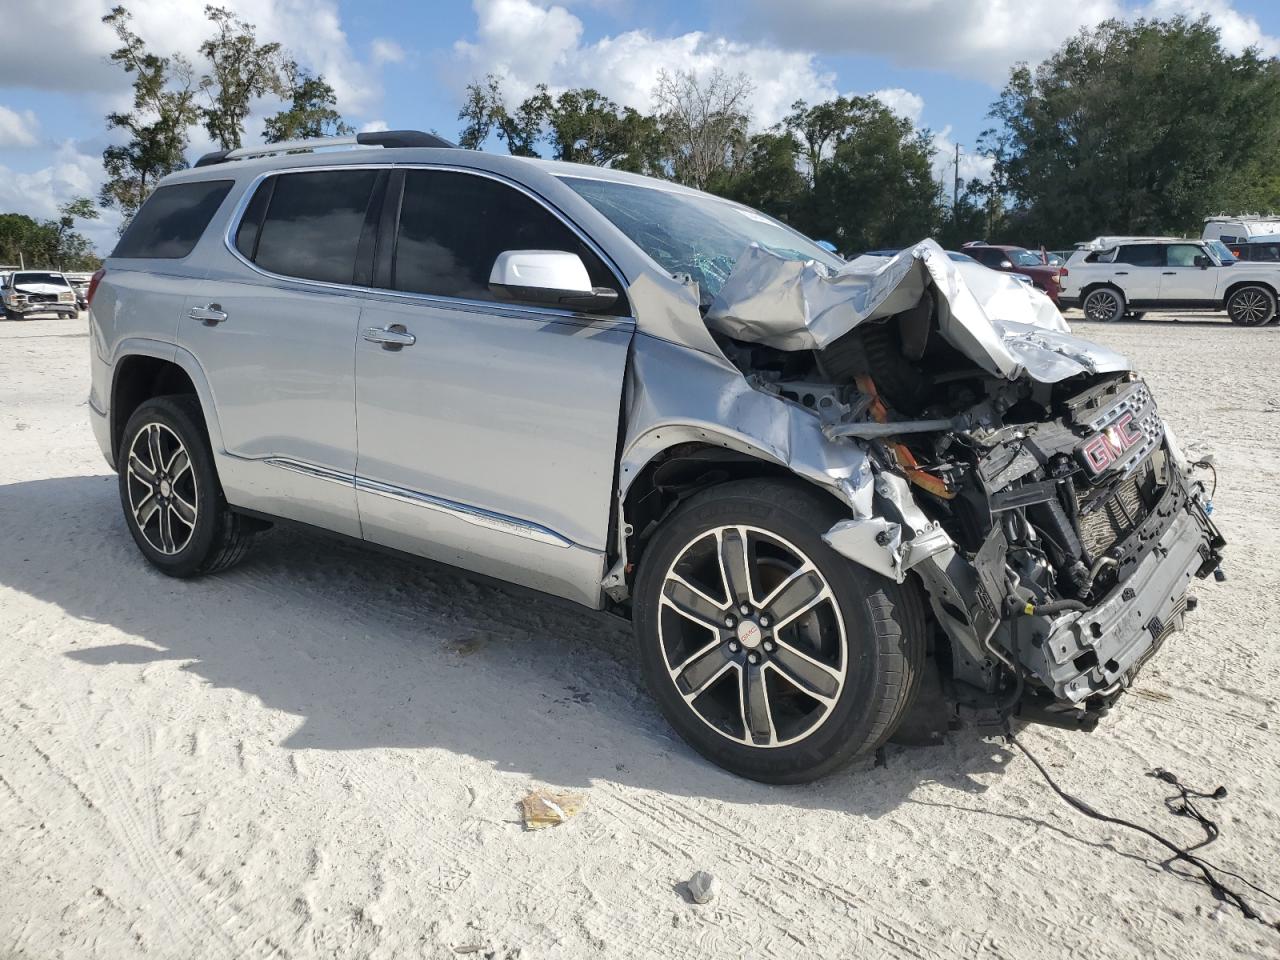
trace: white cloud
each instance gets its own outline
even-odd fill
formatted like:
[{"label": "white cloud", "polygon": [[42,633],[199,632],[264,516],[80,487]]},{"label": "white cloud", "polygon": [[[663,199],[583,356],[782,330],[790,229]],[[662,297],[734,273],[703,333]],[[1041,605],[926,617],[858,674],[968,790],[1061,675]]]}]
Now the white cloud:
[{"label": "white cloud", "polygon": [[406,57],[405,51],[399,44],[392,40],[384,38],[378,38],[371,42],[371,51],[373,60],[376,64],[397,63],[403,62]]},{"label": "white cloud", "polygon": [[[55,219],[60,205],[75,197],[86,196],[96,199],[102,176],[100,156],[81,153],[73,142],[67,141],[57,148],[48,167],[27,173],[19,172],[0,166],[0,210],[25,214],[39,220]],[[120,220],[119,214],[111,210],[102,210],[99,221],[79,221],[76,228],[92,240],[100,252],[108,251],[114,244]]]},{"label": "white cloud", "polygon": [[886,88],[874,91],[872,95],[886,105],[890,110],[918,126],[924,109],[924,101],[921,96],[902,88]]},{"label": "white cloud", "polygon": [[828,53],[864,53],[883,56],[899,66],[938,69],[1001,84],[1006,79],[1010,65],[1019,60],[1038,61],[1079,29],[1121,12],[1117,0],[1077,0],[1068,4],[1058,0],[786,0],[745,0],[741,16],[747,33],[766,37],[785,46]]},{"label": "white cloud", "polygon": [[36,145],[37,141],[38,120],[32,110],[18,112],[0,104],[0,147],[23,147]]},{"label": "white cloud", "polygon": [[1204,14],[1221,30],[1223,46],[1236,52],[1255,44],[1267,55],[1280,55],[1280,40],[1265,33],[1256,19],[1235,10],[1231,0],[1024,0],[785,0],[744,0],[739,16],[743,35],[761,37],[788,48],[823,53],[862,53],[885,57],[899,67],[941,70],[1002,86],[1012,65],[1018,61],[1039,62],[1082,28],[1091,27],[1108,18],[1167,18],[1180,15],[1196,18]]},{"label": "white cloud", "polygon": [[[112,31],[100,22],[109,5],[101,0],[61,0],[57,3],[19,2],[5,20],[5,37],[57,38],[57,56],[50,55],[48,44],[8,42],[0,59],[0,87],[27,88],[117,96],[129,89],[129,77],[106,58],[119,45]],[[281,42],[301,64],[322,74],[334,88],[341,111],[363,113],[380,98],[381,92],[375,71],[356,58],[342,28],[336,0],[221,0],[219,5],[226,6],[257,27],[258,40]],[[204,15],[205,0],[130,0],[126,6],[133,15],[132,27],[155,53],[179,52],[198,62],[198,46],[212,31]]]},{"label": "white cloud", "polygon": [[504,79],[508,96],[517,101],[530,94],[538,83],[546,82],[553,90],[590,85],[621,104],[648,111],[652,106],[652,94],[659,72],[686,70],[705,75],[719,68],[729,74],[746,73],[753,83],[752,112],[757,123],[767,127],[781,118],[796,98],[816,102],[835,96],[834,75],[819,68],[812,54],[732,41],[697,30],[673,37],[657,37],[645,30],[632,30],[583,44],[583,22],[565,7],[527,0],[473,0],[478,20],[475,41],[457,41],[453,50],[460,71],[450,71],[462,84],[492,73]]},{"label": "white cloud", "polygon": [[[956,167],[956,147],[952,125],[948,125],[933,134],[932,141],[935,151],[933,165],[934,177],[942,183],[948,197],[950,196]],[[990,176],[995,162],[990,158],[974,152],[962,144],[959,159],[959,176],[967,183],[987,180]]]},{"label": "white cloud", "polygon": [[378,132],[385,131],[389,129],[388,123],[384,120],[373,120],[366,123],[361,126],[359,132]]}]

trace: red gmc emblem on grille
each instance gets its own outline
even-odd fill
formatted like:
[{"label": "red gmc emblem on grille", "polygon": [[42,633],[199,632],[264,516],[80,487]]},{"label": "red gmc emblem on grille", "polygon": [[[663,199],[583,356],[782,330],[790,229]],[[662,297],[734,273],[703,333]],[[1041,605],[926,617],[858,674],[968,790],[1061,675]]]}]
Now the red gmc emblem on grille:
[{"label": "red gmc emblem on grille", "polygon": [[1085,464],[1094,475],[1101,474],[1117,462],[1123,454],[1143,438],[1141,431],[1134,425],[1132,413],[1125,413],[1113,424],[1089,439],[1079,449]]}]

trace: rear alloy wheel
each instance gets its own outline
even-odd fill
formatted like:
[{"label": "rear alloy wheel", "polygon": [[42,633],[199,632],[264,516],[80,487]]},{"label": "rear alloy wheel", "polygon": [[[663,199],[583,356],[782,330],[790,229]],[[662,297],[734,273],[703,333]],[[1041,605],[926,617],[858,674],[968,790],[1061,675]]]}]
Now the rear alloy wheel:
[{"label": "rear alloy wheel", "polygon": [[1119,320],[1125,313],[1125,305],[1123,296],[1116,289],[1109,287],[1100,287],[1090,292],[1085,298],[1082,305],[1082,309],[1087,319],[1096,322],[1113,322]]},{"label": "rear alloy wheel", "polygon": [[223,497],[209,447],[199,403],[193,395],[156,397],[141,404],[127,422],[121,442],[118,467],[120,497],[127,525],[138,547],[151,564],[172,577],[189,577],[223,569],[238,561],[245,553],[254,528],[252,522],[231,511]]},{"label": "rear alloy wheel", "polygon": [[1232,322],[1244,326],[1261,326],[1272,322],[1277,317],[1277,307],[1275,294],[1268,288],[1258,285],[1251,285],[1238,288],[1227,298],[1226,309]]},{"label": "rear alloy wheel", "polygon": [[923,609],[917,592],[863,569],[832,550],[820,537],[841,515],[834,500],[818,492],[771,480],[750,480],[721,485],[690,499],[653,535],[645,552],[635,591],[635,626],[645,678],[671,724],[700,753],[734,773],[766,782],[801,782],[827,774],[882,743],[891,734],[915,692],[923,655]]}]

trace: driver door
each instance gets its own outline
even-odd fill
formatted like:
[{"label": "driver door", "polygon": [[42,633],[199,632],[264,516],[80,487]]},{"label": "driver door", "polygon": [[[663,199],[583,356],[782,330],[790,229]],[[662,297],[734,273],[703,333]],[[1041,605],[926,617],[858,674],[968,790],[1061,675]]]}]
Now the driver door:
[{"label": "driver door", "polygon": [[[356,342],[357,496],[364,538],[593,605],[598,603],[610,519],[624,374],[634,326],[621,281],[561,217],[515,186],[491,176],[452,170],[412,169],[391,174],[373,291],[367,294]],[[497,256],[508,250],[564,250],[581,256],[594,284],[618,289],[619,299],[609,314],[590,315],[499,300],[487,283]]]},{"label": "driver door", "polygon": [[[1161,277],[1160,301],[1188,304],[1203,303],[1211,306],[1215,301],[1219,273],[1222,269],[1208,257],[1207,251],[1197,243],[1166,245],[1167,261]],[[1201,262],[1208,260],[1209,266],[1201,266],[1196,263],[1197,258],[1203,258]]]}]

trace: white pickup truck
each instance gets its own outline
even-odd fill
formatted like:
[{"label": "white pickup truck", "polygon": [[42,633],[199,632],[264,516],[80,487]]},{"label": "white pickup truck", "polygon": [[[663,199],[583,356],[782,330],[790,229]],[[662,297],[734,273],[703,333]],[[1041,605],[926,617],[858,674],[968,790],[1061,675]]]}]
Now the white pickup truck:
[{"label": "white pickup truck", "polygon": [[8,276],[0,288],[0,298],[6,319],[14,320],[36,313],[52,313],[73,318],[79,315],[75,292],[62,273],[46,271],[30,271],[18,270]]},{"label": "white pickup truck", "polygon": [[1259,327],[1277,320],[1277,294],[1280,290],[1280,264],[1237,262],[1220,241],[1154,237],[1101,237],[1076,249],[1061,272],[1061,301],[1063,307],[1079,306],[1090,320],[1107,322],[1151,310],[1225,310],[1235,324]]}]

